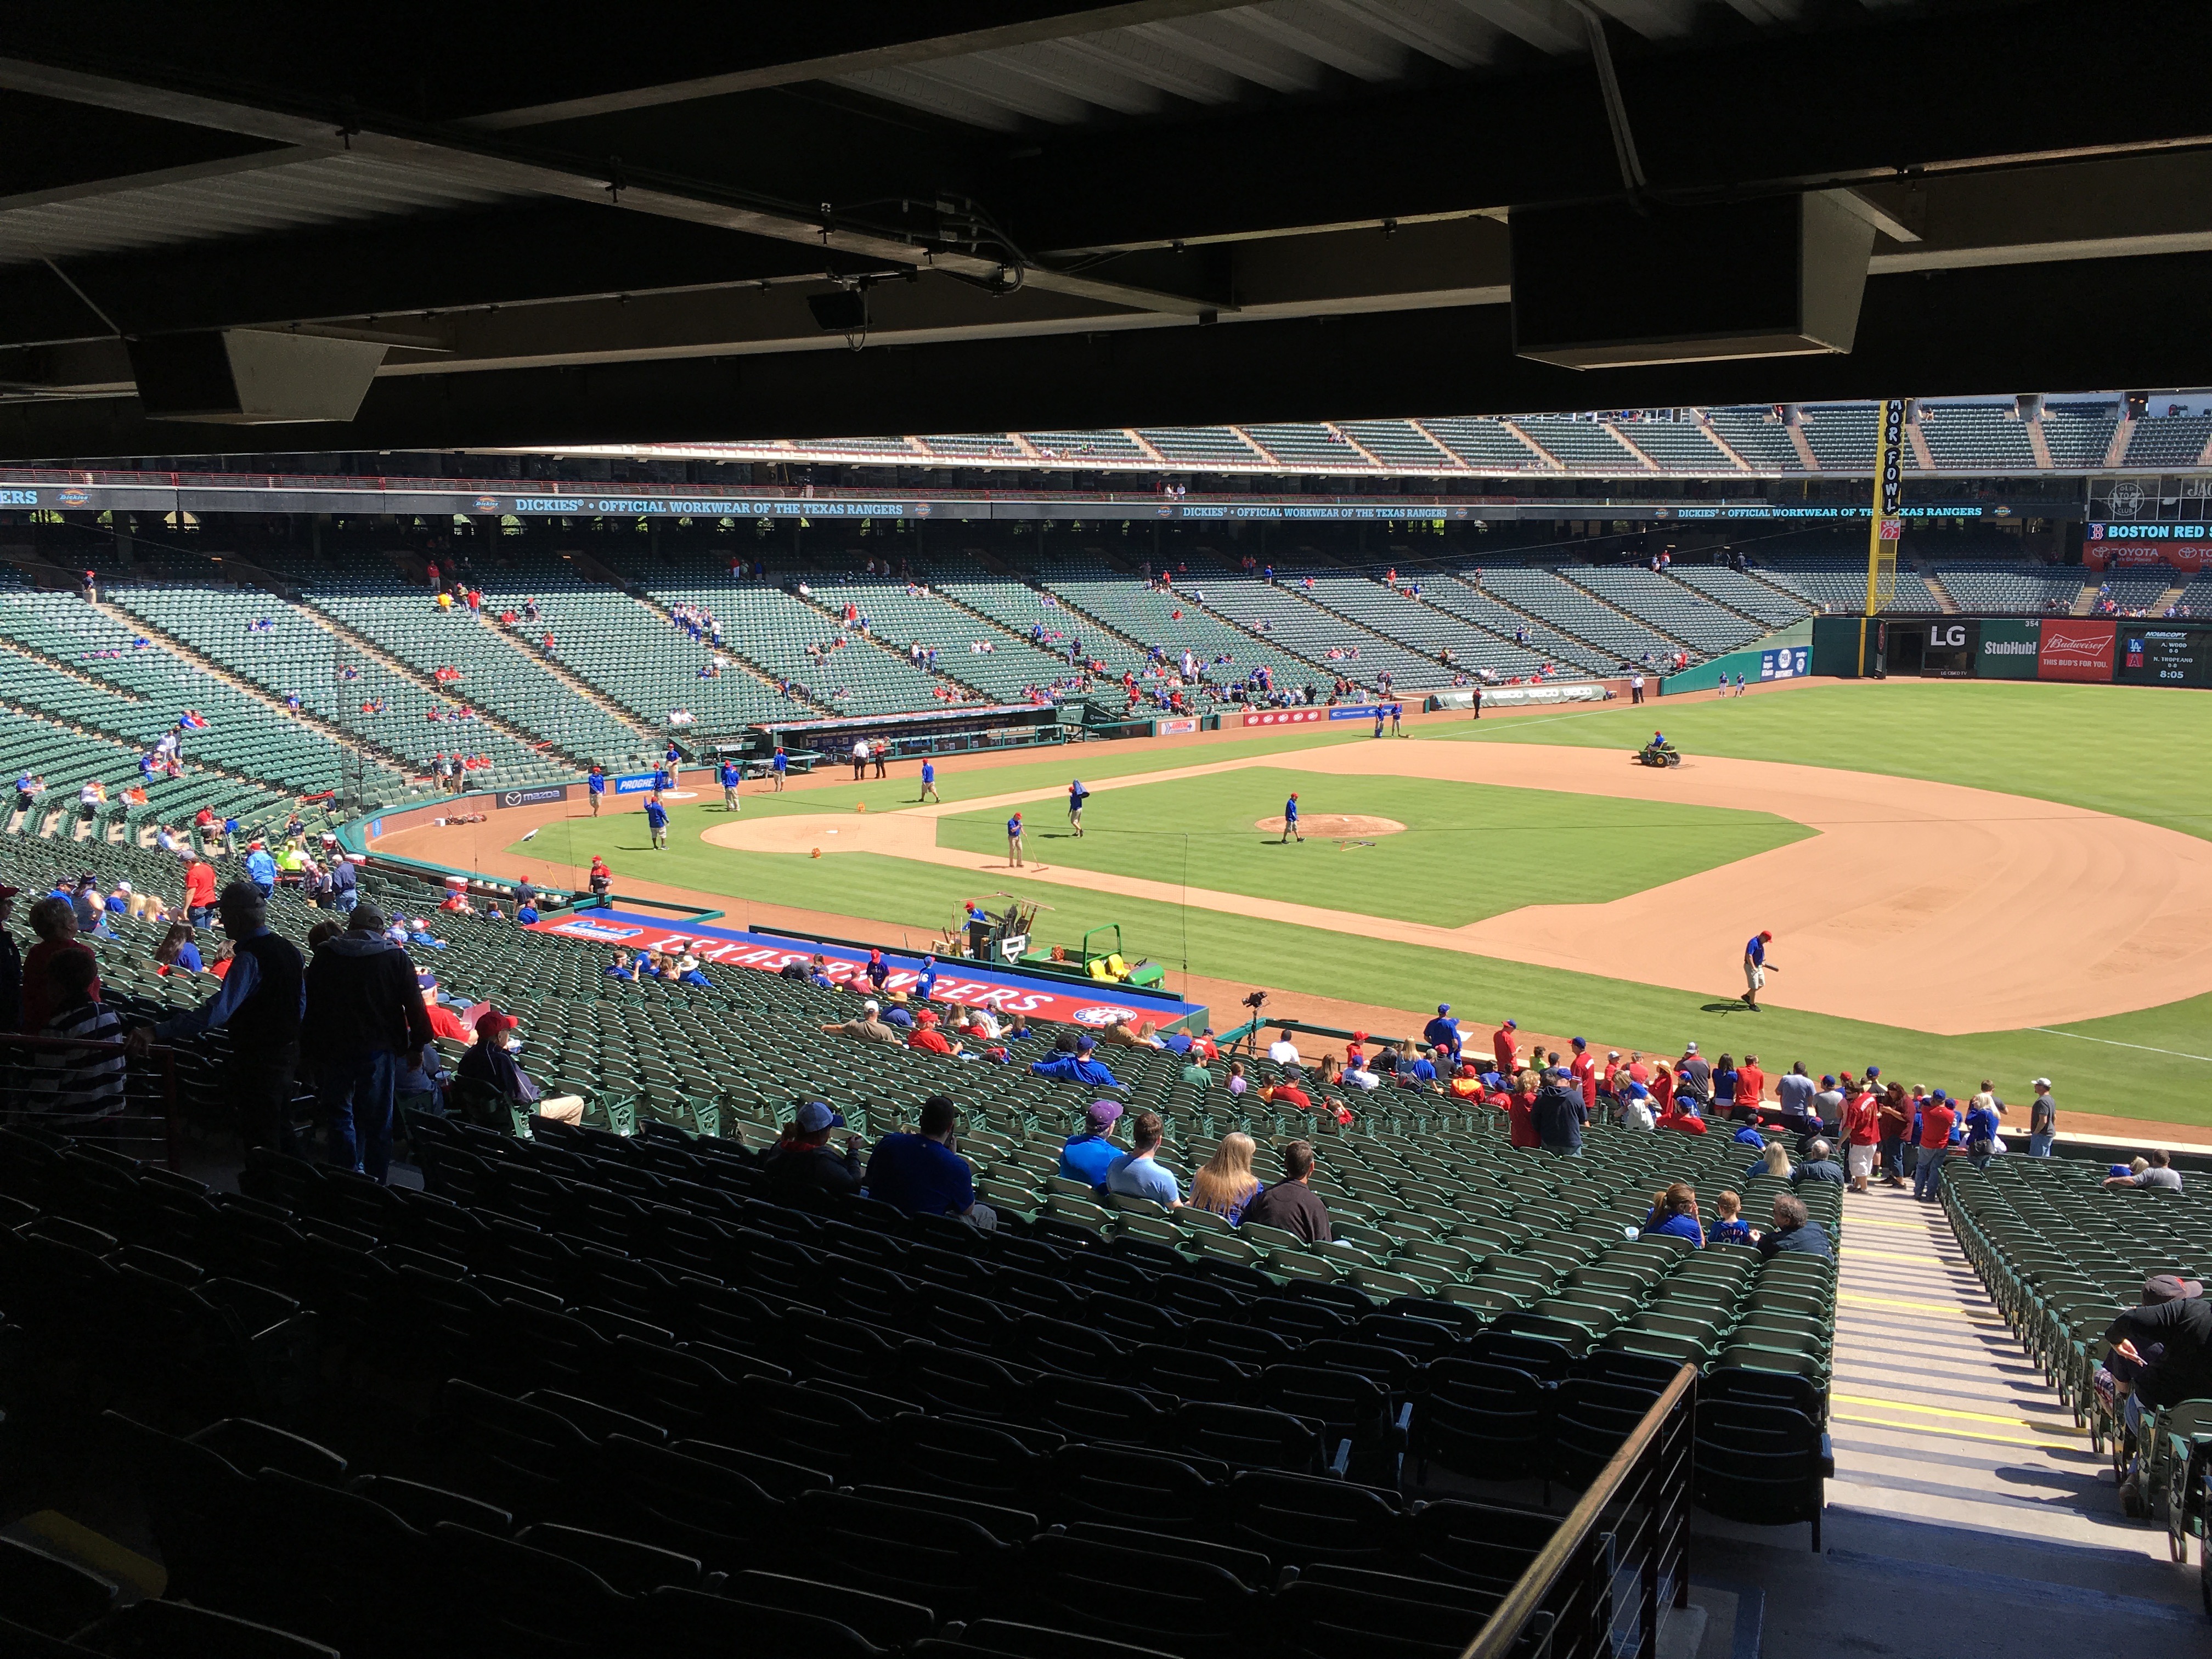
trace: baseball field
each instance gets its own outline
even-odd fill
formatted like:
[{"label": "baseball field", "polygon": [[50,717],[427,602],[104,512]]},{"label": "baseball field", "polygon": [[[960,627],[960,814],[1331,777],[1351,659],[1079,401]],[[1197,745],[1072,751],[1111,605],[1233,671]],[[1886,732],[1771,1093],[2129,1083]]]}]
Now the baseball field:
[{"label": "baseball field", "polygon": [[[1761,695],[1416,723],[1402,740],[1325,726],[1194,742],[1078,745],[1036,759],[943,760],[936,803],[921,804],[913,762],[860,784],[828,777],[776,795],[748,785],[741,812],[726,814],[714,790],[672,802],[670,848],[656,854],[634,811],[585,818],[580,804],[508,815],[472,864],[567,881],[596,852],[624,879],[712,896],[738,920],[753,906],[796,908],[926,944],[973,897],[1010,893],[1042,903],[1041,939],[1073,944],[1092,925],[1119,922],[1129,952],[1190,975],[1416,1012],[1444,1000],[1477,1026],[1511,1015],[1530,1031],[1585,1034],[1602,1048],[1757,1049],[1769,1070],[1883,1064],[1887,1076],[1971,1091],[1986,1075],[2015,1100],[2043,1073],[2073,1111],[2212,1126],[2212,700],[2163,689],[1908,681],[1778,688]],[[1775,970],[1755,1013],[1741,1004],[1742,941],[1766,927]],[[1686,754],[1680,769],[1644,769],[1628,757],[1656,725]],[[1080,838],[1068,829],[1065,790],[1072,775],[1091,789]],[[1006,819],[1024,813],[1024,868],[1008,866]],[[1296,791],[1305,839],[1283,842],[1282,812]]]}]

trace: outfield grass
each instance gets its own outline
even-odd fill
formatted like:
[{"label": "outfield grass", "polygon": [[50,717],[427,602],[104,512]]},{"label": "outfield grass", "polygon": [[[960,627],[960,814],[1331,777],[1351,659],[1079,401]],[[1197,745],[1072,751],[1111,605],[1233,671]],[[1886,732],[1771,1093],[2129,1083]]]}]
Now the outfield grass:
[{"label": "outfield grass", "polygon": [[[1285,897],[1318,884],[1342,896],[1315,901],[1382,917],[1455,927],[1532,903],[1601,903],[1816,834],[1812,829],[1764,813],[1623,800],[1593,816],[1586,796],[1413,778],[1311,774],[1270,768],[1121,788],[1092,796],[1085,811],[1085,835],[1074,837],[1059,802],[1029,811],[1024,842],[1033,858],[1053,864],[1261,897]],[[1278,814],[1292,791],[1308,816],[1343,811],[1393,819],[1407,829],[1341,847],[1311,834],[1302,846],[1256,829],[1255,820]],[[938,846],[988,855],[1005,853],[1005,812],[992,810],[939,819]]]},{"label": "outfield grass", "polygon": [[1501,744],[1556,744],[1634,750],[1657,727],[1685,752],[1891,774],[2051,799],[2212,838],[2212,696],[2168,688],[1911,679],[1802,688],[1739,700],[1698,693],[1635,707],[1619,706],[1510,720],[1469,721],[1449,733],[1455,740]]},{"label": "outfield grass", "polygon": [[[1948,1036],[1778,1008],[1744,1012],[1727,984],[1700,994],[1255,920],[861,854],[821,859],[732,853],[698,840],[724,814],[701,803],[675,808],[669,852],[652,854],[640,816],[549,824],[523,853],[580,864],[602,851],[617,873],[732,896],[733,916],[749,898],[866,918],[930,937],[977,892],[1004,890],[1050,906],[1037,931],[1047,942],[1075,942],[1088,926],[1120,921],[1131,952],[1199,975],[1415,1010],[1444,1000],[1477,1023],[1512,1015],[1526,1027],[1655,1052],[1695,1037],[1712,1050],[1755,1048],[1771,1073],[1801,1058],[1817,1071],[1879,1062],[1892,1077],[1969,1090],[1986,1075],[2018,1100],[2034,1075],[2051,1074],[2065,1108],[2203,1125],[2212,1116],[2212,996],[2057,1029]],[[1629,749],[1656,724],[1692,751],[1925,777],[2071,802],[2206,836],[2212,826],[2212,701],[2171,690],[1902,682],[1881,686],[1815,688],[1739,701],[1694,697],[1650,706],[1428,728],[1423,738],[1490,743],[1573,743]],[[1364,739],[1364,732],[1286,733],[1185,750],[1119,751],[1096,744],[1030,766],[972,771],[940,768],[947,802],[1106,777]],[[1346,854],[1308,842],[1326,866],[1273,890],[1279,896],[1390,916],[1395,883],[1342,878],[1335,871],[1379,848]],[[913,799],[911,768],[906,779],[745,799],[746,813],[886,808]],[[1486,873],[1480,857],[1455,860],[1446,879],[1455,906]],[[1051,857],[1063,857],[1108,840],[1087,836],[1082,844],[1053,841]],[[1152,793],[1143,786],[1096,798],[1094,817],[1115,797]],[[1377,811],[1364,781],[1358,810]],[[1175,786],[1178,803],[1204,782]],[[1243,821],[1280,807],[1270,800]]]}]

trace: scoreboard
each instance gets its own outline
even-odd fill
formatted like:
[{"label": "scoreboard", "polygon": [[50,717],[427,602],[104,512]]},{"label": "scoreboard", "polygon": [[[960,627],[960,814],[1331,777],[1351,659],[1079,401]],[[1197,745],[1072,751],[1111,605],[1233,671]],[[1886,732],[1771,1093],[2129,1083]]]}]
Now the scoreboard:
[{"label": "scoreboard", "polygon": [[2113,678],[2118,683],[2172,685],[2188,687],[2212,687],[2212,629],[2175,626],[2147,627],[2124,622],[2120,625]]}]

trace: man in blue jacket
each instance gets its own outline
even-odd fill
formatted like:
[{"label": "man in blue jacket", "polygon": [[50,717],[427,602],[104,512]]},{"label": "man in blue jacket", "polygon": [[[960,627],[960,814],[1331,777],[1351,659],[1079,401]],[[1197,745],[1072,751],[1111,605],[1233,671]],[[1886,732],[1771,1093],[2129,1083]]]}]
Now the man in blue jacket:
[{"label": "man in blue jacket", "polygon": [[732,812],[741,811],[739,792],[742,773],[738,763],[733,758],[725,757],[719,768],[719,779],[724,793],[726,811]]},{"label": "man in blue jacket", "polygon": [[1117,1088],[1121,1086],[1111,1071],[1091,1057],[1096,1047],[1096,1040],[1086,1033],[1076,1038],[1073,1053],[1059,1053],[1048,1059],[1032,1063],[1030,1069],[1035,1075],[1080,1083],[1093,1088]]},{"label": "man in blue jacket", "polygon": [[668,817],[659,795],[657,792],[648,797],[644,807],[644,812],[650,828],[653,848],[656,850],[665,850]]}]

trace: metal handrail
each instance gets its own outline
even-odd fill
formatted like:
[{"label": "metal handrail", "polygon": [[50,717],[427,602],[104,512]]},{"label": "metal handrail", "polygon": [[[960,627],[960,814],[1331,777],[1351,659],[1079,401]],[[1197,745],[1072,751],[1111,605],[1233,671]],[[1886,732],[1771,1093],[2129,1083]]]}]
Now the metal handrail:
[{"label": "metal handrail", "polygon": [[[1650,1451],[1698,1376],[1695,1368],[1685,1364],[1676,1374],[1503,1599],[1462,1656],[1462,1659],[1506,1659],[1592,1534],[1601,1529],[1607,1508],[1630,1480],[1639,1462]],[[1649,1632],[1644,1650],[1651,1651]]]},{"label": "metal handrail", "polygon": [[157,1063],[163,1118],[164,1163],[172,1170],[178,1169],[179,1131],[176,1047],[156,1042],[144,1056],[131,1056],[126,1042],[51,1036],[33,1034],[0,1033],[0,1048],[34,1051],[82,1050],[154,1060]]}]

